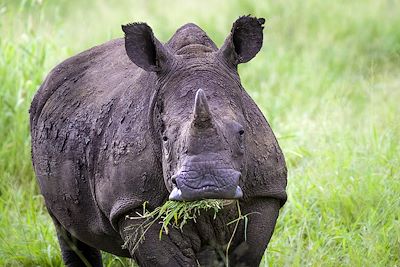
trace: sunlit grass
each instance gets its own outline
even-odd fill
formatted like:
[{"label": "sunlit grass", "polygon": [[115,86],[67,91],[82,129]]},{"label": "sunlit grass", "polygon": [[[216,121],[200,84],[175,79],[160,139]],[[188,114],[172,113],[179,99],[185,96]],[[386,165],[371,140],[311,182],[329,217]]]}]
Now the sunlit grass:
[{"label": "sunlit grass", "polygon": [[[400,144],[400,3],[396,1],[210,1],[206,3],[195,1],[153,1],[43,1],[36,0],[15,1],[0,1],[0,243],[0,266],[62,266],[61,258],[53,226],[47,214],[37,187],[30,160],[30,149],[28,108],[33,95],[49,70],[57,63],[78,52],[113,38],[123,36],[119,25],[134,21],[144,21],[150,24],[161,41],[167,41],[177,28],[188,21],[198,23],[220,46],[228,33],[232,23],[239,15],[250,14],[267,17],[263,50],[251,62],[239,67],[243,84],[262,109],[278,138],[287,160],[289,173],[288,200],[279,217],[276,229],[263,262],[262,266],[400,266],[400,248]],[[132,262],[104,254],[105,266],[131,266]]]}]

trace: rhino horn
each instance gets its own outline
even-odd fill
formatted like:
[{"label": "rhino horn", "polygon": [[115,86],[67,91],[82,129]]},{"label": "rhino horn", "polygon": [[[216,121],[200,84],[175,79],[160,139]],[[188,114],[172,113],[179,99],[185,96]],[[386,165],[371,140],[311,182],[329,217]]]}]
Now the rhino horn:
[{"label": "rhino horn", "polygon": [[194,108],[193,114],[194,114],[193,124],[195,127],[202,128],[210,127],[212,124],[211,119],[212,119],[207,100],[205,93],[203,89],[198,89],[198,91],[196,92]]}]

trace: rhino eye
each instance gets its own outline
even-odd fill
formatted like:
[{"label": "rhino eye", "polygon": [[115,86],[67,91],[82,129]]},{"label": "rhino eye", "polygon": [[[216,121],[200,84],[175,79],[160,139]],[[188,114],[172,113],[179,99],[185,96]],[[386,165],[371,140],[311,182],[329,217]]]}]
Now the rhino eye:
[{"label": "rhino eye", "polygon": [[164,142],[168,141],[168,137],[167,136],[163,136],[162,139]]},{"label": "rhino eye", "polygon": [[239,135],[242,135],[240,136],[244,135],[245,132],[244,129],[240,129],[239,131]]}]

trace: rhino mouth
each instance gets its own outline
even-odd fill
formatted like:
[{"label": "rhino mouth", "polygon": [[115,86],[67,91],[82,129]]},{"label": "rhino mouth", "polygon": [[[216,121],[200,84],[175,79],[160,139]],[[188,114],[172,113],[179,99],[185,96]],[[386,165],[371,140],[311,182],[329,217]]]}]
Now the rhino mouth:
[{"label": "rhino mouth", "polygon": [[237,199],[242,198],[243,194],[241,188],[238,186],[241,173],[233,169],[227,168],[211,168],[193,169],[183,167],[180,172],[172,177],[173,183],[175,185],[169,196],[169,200],[182,201],[189,201],[205,199]]}]

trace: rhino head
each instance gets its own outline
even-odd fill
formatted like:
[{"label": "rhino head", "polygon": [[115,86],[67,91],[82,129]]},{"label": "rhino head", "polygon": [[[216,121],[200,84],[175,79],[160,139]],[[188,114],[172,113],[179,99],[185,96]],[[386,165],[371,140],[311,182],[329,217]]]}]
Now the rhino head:
[{"label": "rhino head", "polygon": [[[225,198],[230,199],[237,198],[241,198],[243,194],[239,184],[243,162],[244,146],[244,129],[238,118],[213,114],[210,110],[206,96],[203,89],[199,89],[195,96],[192,117],[188,122],[180,126],[178,132],[179,137],[174,137],[174,143],[177,140],[183,140],[176,144],[178,149],[173,147],[173,144],[168,144],[169,139],[166,131],[163,138],[164,142],[164,166],[170,165],[174,160],[178,160],[179,162],[172,171],[171,180],[174,188],[169,197],[172,200],[191,200],[205,198]],[[168,168],[163,172],[168,176]],[[169,155],[173,156],[170,161]]]},{"label": "rhino head", "polygon": [[236,199],[244,197],[241,187],[246,178],[246,142],[250,137],[246,131],[247,126],[246,107],[242,103],[243,88],[241,85],[237,69],[238,64],[247,62],[257,54],[262,45],[264,20],[247,16],[238,18],[222,47],[218,49],[204,31],[194,24],[188,24],[180,28],[165,46],[156,39],[150,27],[144,23],[127,25],[122,27],[125,34],[125,46],[128,57],[138,66],[149,73],[148,80],[155,76],[156,86],[149,110],[150,126],[155,136],[161,159],[165,184],[170,193],[169,200],[188,201],[202,199]]}]

